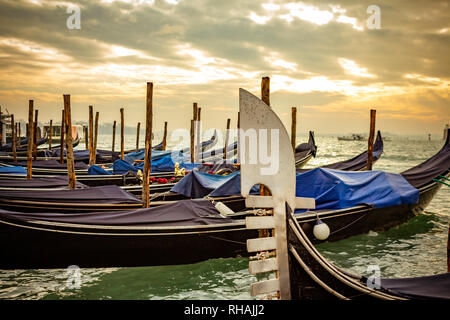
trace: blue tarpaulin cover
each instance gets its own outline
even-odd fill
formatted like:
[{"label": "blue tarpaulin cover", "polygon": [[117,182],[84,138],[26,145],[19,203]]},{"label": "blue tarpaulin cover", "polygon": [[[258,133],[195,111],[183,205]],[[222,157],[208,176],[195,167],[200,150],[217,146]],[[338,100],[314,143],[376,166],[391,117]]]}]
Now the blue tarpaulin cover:
[{"label": "blue tarpaulin cover", "polygon": [[27,174],[27,170],[24,167],[20,166],[14,166],[10,167],[0,167],[0,173],[3,174]]},{"label": "blue tarpaulin cover", "polygon": [[394,174],[381,171],[375,171],[349,172],[338,170],[319,168],[296,175],[296,196],[315,198],[316,202],[316,209],[341,209],[363,204],[368,204],[379,208],[396,205],[405,204],[417,203],[418,199],[419,191],[408,183],[400,174]]},{"label": "blue tarpaulin cover", "polygon": [[[395,205],[417,203],[419,191],[408,183],[401,175],[378,171],[350,172],[321,168],[317,168],[304,173],[296,174],[296,196],[315,198],[317,209],[342,209],[364,204],[368,204],[380,208]],[[226,176],[210,174],[194,170],[174,186],[171,190],[189,197],[196,198],[208,195],[212,197],[220,197],[240,194],[240,171]],[[251,190],[252,194],[257,191],[255,187]]]},{"label": "blue tarpaulin cover", "polygon": [[111,175],[114,174],[110,171],[108,171],[96,165],[91,165],[88,169],[88,174],[91,175]]},{"label": "blue tarpaulin cover", "polygon": [[[176,184],[170,191],[178,193],[191,198],[199,198],[203,197],[207,195],[217,188],[221,186],[226,182],[236,176],[240,172],[236,172],[226,176],[212,174],[201,172],[197,170],[193,170]],[[240,186],[240,178],[237,184]],[[238,193],[236,194],[240,194],[240,187],[239,188]],[[235,182],[231,185],[234,186]]]},{"label": "blue tarpaulin cover", "polygon": [[[169,156],[165,156],[151,162],[151,172],[173,172],[175,169],[175,163],[173,158]],[[113,169],[112,174],[125,174],[129,171],[136,173],[140,170],[142,171],[145,164],[141,163],[133,165],[124,160],[119,159],[114,162],[112,168]],[[105,174],[111,174],[111,173],[99,167],[95,166],[91,166],[88,171],[88,174],[96,175]],[[200,164],[194,163],[179,162],[179,167],[184,168],[189,171],[201,165]]]}]

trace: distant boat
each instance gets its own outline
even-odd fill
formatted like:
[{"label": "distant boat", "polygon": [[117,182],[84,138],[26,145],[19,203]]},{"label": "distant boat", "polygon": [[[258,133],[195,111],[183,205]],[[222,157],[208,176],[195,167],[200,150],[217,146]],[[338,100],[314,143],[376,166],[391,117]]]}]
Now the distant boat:
[{"label": "distant boat", "polygon": [[338,137],[338,140],[343,141],[365,141],[368,139],[362,135],[358,134],[353,134],[350,136],[344,136]]}]

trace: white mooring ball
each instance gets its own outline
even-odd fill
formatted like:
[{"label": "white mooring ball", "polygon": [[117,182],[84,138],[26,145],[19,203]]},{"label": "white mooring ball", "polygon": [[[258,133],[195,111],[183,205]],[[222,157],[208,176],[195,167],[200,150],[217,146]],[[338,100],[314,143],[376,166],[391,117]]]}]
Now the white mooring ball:
[{"label": "white mooring ball", "polygon": [[318,219],[313,229],[313,233],[315,237],[319,240],[325,240],[329,237],[330,233],[330,230],[327,224]]}]

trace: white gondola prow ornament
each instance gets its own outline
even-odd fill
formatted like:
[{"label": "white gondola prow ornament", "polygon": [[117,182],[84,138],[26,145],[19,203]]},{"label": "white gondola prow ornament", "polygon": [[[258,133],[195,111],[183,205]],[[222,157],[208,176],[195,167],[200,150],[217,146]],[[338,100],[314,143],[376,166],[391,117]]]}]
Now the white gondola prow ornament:
[{"label": "white gondola prow ornament", "polygon": [[322,221],[319,218],[314,226],[313,231],[314,236],[319,240],[325,240],[329,237],[330,233],[330,230],[327,224]]}]

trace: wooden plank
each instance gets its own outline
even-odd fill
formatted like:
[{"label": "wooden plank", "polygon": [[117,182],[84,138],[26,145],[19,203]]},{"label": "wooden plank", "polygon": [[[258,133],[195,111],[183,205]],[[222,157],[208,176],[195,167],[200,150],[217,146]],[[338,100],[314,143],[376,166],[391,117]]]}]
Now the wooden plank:
[{"label": "wooden plank", "polygon": [[142,193],[143,208],[148,208],[150,203],[149,196],[150,175],[151,171],[151,165],[152,131],[153,109],[153,82],[147,82],[146,110],[146,125],[145,148],[144,165]]},{"label": "wooden plank", "polygon": [[370,129],[368,142],[368,146],[367,165],[367,170],[372,170],[373,162],[373,146],[375,131],[375,124],[376,110],[371,109],[373,110],[370,110]]},{"label": "wooden plank", "polygon": [[27,157],[27,178],[28,180],[32,178],[32,156],[33,144],[32,142],[34,138],[33,119],[33,104],[34,104],[33,100],[29,100],[29,108],[28,123],[28,127],[27,134],[28,138]]},{"label": "wooden plank", "polygon": [[67,150],[66,154],[67,162],[68,184],[69,189],[74,190],[76,187],[76,179],[74,167],[74,160],[73,143],[71,117],[70,95],[66,94],[63,96],[64,102],[65,122],[64,122],[66,129],[66,150]]},{"label": "wooden plank", "polygon": [[249,264],[249,273],[251,274],[255,274],[269,272],[278,270],[278,260],[275,256],[275,258],[267,258],[269,259],[250,261]]},{"label": "wooden plank", "polygon": [[280,290],[280,286],[279,281],[278,279],[269,279],[271,280],[266,280],[258,282],[252,283],[251,286],[250,290],[251,296],[256,296],[262,294],[266,294],[276,292]]},{"label": "wooden plank", "polygon": [[247,251],[250,252],[264,251],[275,250],[276,248],[276,238],[274,237],[266,237],[264,238],[247,239]]},{"label": "wooden plank", "polygon": [[253,217],[246,217],[246,228],[249,229],[273,229],[275,226],[275,220],[273,216],[257,216]]}]

